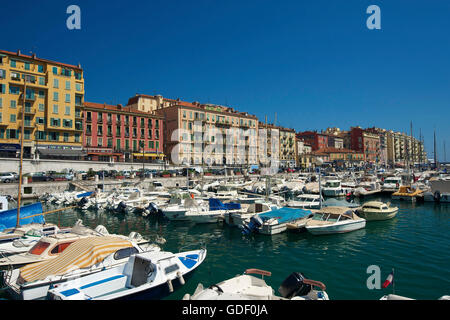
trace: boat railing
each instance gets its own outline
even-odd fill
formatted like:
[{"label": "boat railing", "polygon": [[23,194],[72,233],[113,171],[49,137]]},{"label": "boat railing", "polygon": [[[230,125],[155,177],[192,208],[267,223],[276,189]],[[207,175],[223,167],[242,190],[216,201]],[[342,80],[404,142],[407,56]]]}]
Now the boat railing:
[{"label": "boat railing", "polygon": [[263,279],[265,275],[266,276],[271,276],[271,273],[272,272],[259,269],[252,269],[254,268],[245,270],[244,274],[248,275],[249,274],[257,274],[262,276]]}]

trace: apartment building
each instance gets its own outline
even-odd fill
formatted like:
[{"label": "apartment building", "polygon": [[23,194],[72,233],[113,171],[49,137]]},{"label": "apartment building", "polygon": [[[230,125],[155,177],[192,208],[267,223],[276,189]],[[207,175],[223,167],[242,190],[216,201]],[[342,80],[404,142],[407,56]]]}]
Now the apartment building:
[{"label": "apartment building", "polygon": [[158,160],[164,160],[163,145],[163,137],[162,133],[164,126],[164,121],[163,117],[151,113],[135,110],[129,106],[101,104],[89,102],[85,102],[83,109],[83,147],[89,160],[102,161],[113,161],[117,162],[127,161]]},{"label": "apartment building", "polygon": [[257,162],[256,154],[258,122],[257,117],[244,112],[239,112],[229,107],[210,104],[201,104],[197,102],[192,103],[179,100],[172,100],[173,104],[154,110],[156,114],[164,117],[165,121],[164,134],[164,151],[172,163],[179,164],[232,165],[251,165]]},{"label": "apartment building", "polygon": [[84,98],[84,84],[83,71],[80,65],[73,65],[40,58],[35,55],[24,55],[20,51],[14,52],[0,50],[0,153],[5,156],[13,156],[20,151],[20,137],[23,127],[24,157],[36,157],[79,158],[83,155],[82,150],[82,128],[81,109]]}]

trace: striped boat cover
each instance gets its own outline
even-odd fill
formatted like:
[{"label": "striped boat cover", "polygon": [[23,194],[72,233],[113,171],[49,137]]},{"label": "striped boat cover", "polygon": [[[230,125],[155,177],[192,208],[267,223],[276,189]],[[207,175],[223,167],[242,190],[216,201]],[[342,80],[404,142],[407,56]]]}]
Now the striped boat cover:
[{"label": "striped boat cover", "polygon": [[51,275],[62,275],[73,270],[78,269],[87,268],[104,260],[104,258],[122,248],[132,247],[131,242],[122,238],[110,236],[102,237],[89,237],[78,240],[71,244],[58,256],[52,259],[27,265],[20,269],[20,277],[26,282],[30,282],[44,279]]}]

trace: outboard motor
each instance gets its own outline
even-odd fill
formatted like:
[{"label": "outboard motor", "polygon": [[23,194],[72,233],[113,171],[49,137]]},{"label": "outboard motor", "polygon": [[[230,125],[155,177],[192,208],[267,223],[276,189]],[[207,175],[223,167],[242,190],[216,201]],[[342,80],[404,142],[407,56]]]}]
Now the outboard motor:
[{"label": "outboard motor", "polygon": [[157,205],[152,202],[151,202],[147,208],[146,209],[150,211],[151,214],[157,214],[159,209],[158,209]]},{"label": "outboard motor", "polygon": [[243,224],[242,231],[243,234],[248,235],[257,231],[258,228],[262,226],[263,222],[263,221],[259,215],[254,215],[256,216],[251,217],[249,223],[247,224]]},{"label": "outboard motor", "polygon": [[440,191],[438,190],[436,191],[435,192],[433,196],[435,201],[436,202],[440,202],[441,194],[440,196]]},{"label": "outboard motor", "polygon": [[85,197],[84,197],[80,199],[77,204],[79,208],[80,207],[83,207],[89,200]]},{"label": "outboard motor", "polygon": [[126,212],[127,206],[122,200],[118,205],[117,207],[117,211],[120,212]]},{"label": "outboard motor", "polygon": [[308,294],[312,289],[312,285],[303,283],[304,279],[305,279],[303,273],[294,272],[290,275],[283,281],[278,290],[282,297],[289,299],[295,296],[303,296]]}]

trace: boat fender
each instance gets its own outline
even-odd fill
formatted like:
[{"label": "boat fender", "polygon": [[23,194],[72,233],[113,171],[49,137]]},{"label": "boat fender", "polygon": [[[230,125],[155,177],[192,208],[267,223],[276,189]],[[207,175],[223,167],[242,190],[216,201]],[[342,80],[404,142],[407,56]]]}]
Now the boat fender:
[{"label": "boat fender", "polygon": [[169,278],[169,280],[167,280],[167,283],[169,291],[170,292],[172,293],[174,291],[172,282]]},{"label": "boat fender", "polygon": [[178,271],[177,274],[177,276],[181,285],[184,285],[185,283],[185,281],[181,273],[181,272]]}]

